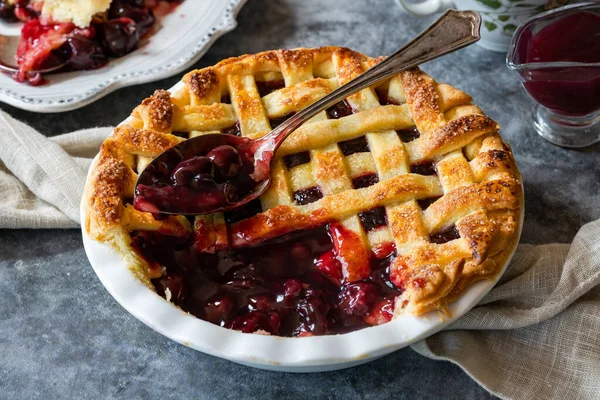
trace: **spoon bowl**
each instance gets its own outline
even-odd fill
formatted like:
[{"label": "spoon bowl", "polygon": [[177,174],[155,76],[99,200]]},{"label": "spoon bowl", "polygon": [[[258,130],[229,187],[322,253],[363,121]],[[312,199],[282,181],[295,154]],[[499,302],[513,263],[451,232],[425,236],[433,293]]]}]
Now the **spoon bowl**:
[{"label": "spoon bowl", "polygon": [[[257,149],[264,141],[260,140],[251,140],[247,138],[228,134],[208,134],[184,141],[164,152],[147,165],[138,178],[135,190],[134,206],[139,210],[155,213],[180,215],[185,213],[190,215],[226,211],[240,206],[259,197],[270,184],[270,173],[263,174],[261,179],[248,178],[255,172],[255,162],[254,155]],[[205,186],[193,187],[186,185],[169,185],[173,180],[173,173],[181,163],[187,160],[202,159],[213,150],[224,147],[230,147],[236,150],[242,160],[242,169],[246,174],[236,182],[214,182],[221,191],[213,191]],[[224,202],[220,194],[225,190],[232,191],[223,186],[230,185],[248,190],[238,202],[234,196],[225,196]],[[271,163],[269,158],[265,164]]]}]

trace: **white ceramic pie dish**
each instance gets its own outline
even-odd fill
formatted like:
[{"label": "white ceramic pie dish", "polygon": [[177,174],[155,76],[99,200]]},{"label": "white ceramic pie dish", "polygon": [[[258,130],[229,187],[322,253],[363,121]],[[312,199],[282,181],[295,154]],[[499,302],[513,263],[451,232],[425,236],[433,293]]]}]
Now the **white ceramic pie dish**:
[{"label": "white ceramic pie dish", "polygon": [[[108,65],[96,70],[45,75],[48,84],[40,86],[32,86],[14,81],[8,74],[0,73],[0,101],[28,111],[47,113],[68,111],[85,106],[120,88],[153,81],[169,77],[189,68],[200,59],[218,38],[236,27],[236,16],[247,0],[189,0],[183,2],[176,10],[163,19],[158,30],[145,45],[123,57],[111,60]],[[20,24],[10,24],[0,21],[0,35],[18,36],[20,31]]]},{"label": "white ceramic pie dish", "polygon": [[[116,301],[134,316],[156,331],[188,347],[241,364],[269,370],[293,372],[315,372],[342,369],[365,363],[421,340],[439,331],[469,311],[492,289],[504,272],[513,255],[519,240],[523,223],[524,208],[521,203],[519,229],[507,250],[508,255],[500,273],[492,280],[479,281],[465,290],[454,303],[449,306],[452,317],[443,319],[439,312],[431,312],[419,317],[403,316],[388,323],[341,335],[289,338],[244,333],[223,328],[195,317],[183,311],[157,294],[136,278],[126,263],[112,247],[91,238],[82,226],[84,247],[90,262],[100,280]],[[82,199],[81,208],[81,221],[86,219],[87,203]],[[169,90],[175,93],[184,84],[180,83]]]}]

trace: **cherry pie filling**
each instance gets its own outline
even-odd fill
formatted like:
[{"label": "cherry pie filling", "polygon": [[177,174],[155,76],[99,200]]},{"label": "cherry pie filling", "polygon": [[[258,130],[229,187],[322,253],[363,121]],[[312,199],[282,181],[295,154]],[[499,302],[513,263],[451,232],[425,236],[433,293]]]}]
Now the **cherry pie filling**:
[{"label": "cherry pie filling", "polygon": [[[150,263],[166,269],[162,277],[152,281],[158,293],[184,310],[200,318],[218,325],[248,333],[262,331],[281,336],[304,336],[342,333],[389,321],[392,316],[394,298],[402,292],[390,280],[389,273],[390,255],[384,258],[371,257],[369,277],[355,282],[344,281],[340,262],[335,253],[328,227],[321,227],[264,243],[256,247],[223,251],[216,254],[196,252],[191,238],[175,238],[152,232],[132,232],[133,247]],[[337,234],[352,234],[337,226]]]},{"label": "cherry pie filling", "polygon": [[[286,234],[251,247],[233,248],[211,253],[200,251],[201,246],[196,246],[194,234],[187,237],[172,237],[159,232],[135,231],[131,233],[132,246],[154,271],[162,271],[162,277],[151,280],[157,293],[189,313],[214,324],[248,333],[259,332],[282,336],[305,336],[343,333],[390,321],[393,315],[395,298],[403,292],[402,277],[390,276],[390,266],[396,255],[394,243],[385,243],[373,249],[359,271],[348,271],[348,250],[362,248],[359,236],[332,220],[328,224]],[[137,192],[133,207],[150,212],[157,218],[161,218],[159,210],[164,206],[184,209],[189,201],[202,201],[201,196],[208,195],[218,202],[228,195],[224,190],[226,179],[233,179],[235,185],[243,185],[252,169],[246,164],[251,157],[233,149],[216,148],[205,155],[183,160],[177,159],[152,175],[153,192]],[[370,232],[388,224],[385,208],[377,207],[357,214],[364,230]],[[247,219],[262,212],[261,201],[257,199],[224,214],[225,222],[231,224]],[[370,151],[365,136],[337,144],[344,156]],[[323,197],[319,185],[295,191],[293,200],[300,205],[309,204]],[[309,151],[283,157],[284,165],[289,169],[311,162]],[[454,226],[432,235],[431,242],[442,243],[458,238],[458,230]],[[328,118],[340,118],[354,112],[346,102],[341,102],[327,110]],[[376,172],[352,178],[355,189],[371,186],[379,181]],[[426,175],[436,174],[435,165],[429,162],[411,166],[411,172]],[[415,128],[397,133],[405,141],[412,141],[420,135]],[[279,84],[259,85],[261,95],[276,90]],[[235,136],[240,136],[239,123],[222,131]],[[437,198],[418,201],[424,210]],[[182,187],[187,195],[176,194]]]},{"label": "cherry pie filling", "polygon": [[110,57],[121,57],[136,49],[140,40],[149,34],[156,20],[156,15],[164,13],[181,2],[183,0],[113,0],[109,9],[105,14],[95,16],[88,27],[80,28],[71,23],[54,22],[48,17],[41,15],[43,2],[33,2],[29,0],[20,0],[11,5],[5,0],[0,0],[0,19],[10,22],[21,21],[25,23],[22,29],[20,41],[17,52],[18,72],[13,75],[15,80],[33,85],[43,84],[42,76],[37,70],[59,68],[60,71],[95,69],[106,65]]}]

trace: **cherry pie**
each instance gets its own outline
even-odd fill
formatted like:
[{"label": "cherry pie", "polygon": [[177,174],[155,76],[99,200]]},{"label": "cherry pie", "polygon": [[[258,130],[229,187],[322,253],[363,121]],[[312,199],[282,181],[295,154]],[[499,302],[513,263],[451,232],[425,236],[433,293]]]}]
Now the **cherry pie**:
[{"label": "cherry pie", "polygon": [[476,280],[494,277],[501,269],[518,237],[522,197],[521,180],[510,150],[498,134],[499,126],[474,105],[468,95],[448,85],[438,83],[417,68],[399,74],[378,86],[363,90],[314,117],[286,139],[275,158],[270,189],[257,200],[233,212],[199,216],[153,214],[137,210],[132,204],[137,174],[160,152],[192,136],[218,132],[257,138],[298,111],[365,71],[379,61],[344,48],[329,47],[314,49],[277,50],[225,60],[217,65],[188,73],[176,93],[158,90],[133,111],[132,116],[105,141],[88,180],[86,229],[94,239],[112,244],[131,265],[138,277],[172,303],[204,320],[232,329],[286,336],[300,336],[341,333],[386,322],[403,314],[419,315],[434,309],[449,314],[447,305]]},{"label": "cherry pie", "polygon": [[22,29],[17,55],[19,71],[13,75],[15,80],[36,85],[43,83],[41,74],[36,70],[56,68],[65,65],[60,71],[96,69],[107,64],[109,57],[121,57],[134,50],[141,39],[151,31],[155,22],[155,14],[164,14],[183,0],[0,0],[0,19],[11,22],[21,21],[26,23]]}]

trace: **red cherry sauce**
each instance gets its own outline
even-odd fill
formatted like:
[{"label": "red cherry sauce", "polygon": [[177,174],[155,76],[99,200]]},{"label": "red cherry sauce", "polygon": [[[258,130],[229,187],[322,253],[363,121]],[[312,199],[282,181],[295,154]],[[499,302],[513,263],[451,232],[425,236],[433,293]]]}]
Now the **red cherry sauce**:
[{"label": "red cherry sauce", "polygon": [[[348,271],[346,261],[357,254],[356,249],[348,249],[342,258],[338,248],[353,243],[354,235],[335,222],[330,225],[269,241],[255,247],[226,250],[212,254],[198,252],[194,246],[192,237],[180,238],[169,237],[156,232],[132,232],[132,245],[140,255],[156,268],[164,268],[165,274],[152,281],[158,293],[191,314],[218,325],[248,333],[264,331],[281,336],[305,336],[343,333],[386,322],[392,318],[394,299],[402,292],[390,281],[389,266],[394,254],[394,245],[383,246],[388,250],[368,255],[361,271]],[[347,273],[360,274],[359,279],[349,281]],[[338,244],[332,245],[333,236]]]},{"label": "red cherry sauce", "polygon": [[[532,29],[525,29],[517,40],[517,50],[521,64],[534,63],[569,62],[584,63],[600,63],[600,15],[583,11],[568,15],[549,24],[536,32]],[[577,66],[557,67],[526,70],[523,74],[525,87],[528,92],[537,102],[559,114],[569,116],[584,116],[600,110],[600,66]]]}]

